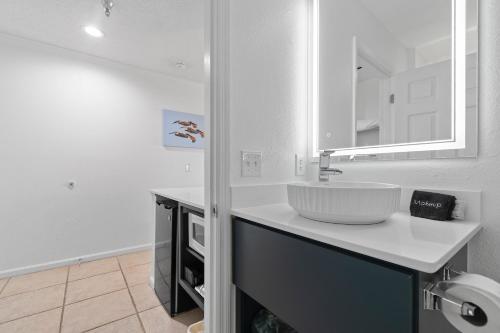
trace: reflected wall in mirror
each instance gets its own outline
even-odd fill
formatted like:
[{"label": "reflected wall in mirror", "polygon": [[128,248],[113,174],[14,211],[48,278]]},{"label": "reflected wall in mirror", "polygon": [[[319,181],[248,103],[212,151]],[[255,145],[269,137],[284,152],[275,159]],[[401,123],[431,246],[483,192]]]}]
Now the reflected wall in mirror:
[{"label": "reflected wall in mirror", "polygon": [[[446,145],[439,146],[442,151],[430,153],[426,152],[408,153],[412,148],[394,149],[400,156],[417,158],[475,156],[477,136],[477,63],[478,40],[477,0],[316,0],[317,78],[317,115],[316,120],[317,150],[333,149],[347,155],[353,150],[361,151],[365,148],[397,146],[414,147],[419,143],[456,143],[458,134],[463,135],[461,150],[446,152]],[[457,7],[463,9],[462,23],[458,26]],[[464,97],[464,104],[458,101]],[[463,81],[462,87],[458,79]]]}]

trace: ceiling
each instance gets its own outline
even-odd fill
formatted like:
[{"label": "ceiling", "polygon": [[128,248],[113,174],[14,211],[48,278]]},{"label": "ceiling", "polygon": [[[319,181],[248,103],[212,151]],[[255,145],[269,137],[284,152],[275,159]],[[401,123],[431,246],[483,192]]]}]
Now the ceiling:
[{"label": "ceiling", "polygon": [[[448,37],[451,35],[451,0],[360,0],[360,1],[397,39],[407,47],[412,48]],[[477,0],[468,0],[468,28],[477,26]]]},{"label": "ceiling", "polygon": [[[201,82],[204,78],[203,65],[204,43],[204,15],[203,0],[116,0],[110,19],[106,17],[100,0],[1,0],[0,5],[0,32],[31,39],[78,51],[173,76]],[[91,24],[99,27],[105,34],[101,39],[92,38],[83,32],[82,27]],[[187,67],[183,70],[175,67],[177,62],[183,62]]]}]

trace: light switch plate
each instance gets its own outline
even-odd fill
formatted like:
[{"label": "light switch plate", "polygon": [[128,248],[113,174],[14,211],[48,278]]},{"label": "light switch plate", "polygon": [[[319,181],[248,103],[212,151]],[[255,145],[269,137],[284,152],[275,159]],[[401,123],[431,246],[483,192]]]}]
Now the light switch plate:
[{"label": "light switch plate", "polygon": [[304,155],[300,154],[296,153],[298,154],[295,154],[295,172],[296,176],[301,176],[305,175],[305,167],[306,169],[305,159]]},{"label": "light switch plate", "polygon": [[242,177],[261,177],[262,159],[262,152],[255,152],[241,151],[241,173]]}]

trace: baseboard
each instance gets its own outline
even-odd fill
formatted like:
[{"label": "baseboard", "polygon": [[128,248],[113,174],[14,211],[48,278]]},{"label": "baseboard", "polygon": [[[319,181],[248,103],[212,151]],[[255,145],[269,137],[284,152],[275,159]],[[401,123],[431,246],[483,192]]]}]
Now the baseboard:
[{"label": "baseboard", "polygon": [[129,247],[108,251],[90,254],[77,257],[48,262],[44,263],[17,268],[1,271],[0,272],[0,278],[10,277],[20,275],[36,272],[50,269],[74,264],[96,260],[139,251],[143,250],[147,250],[152,248],[152,244],[145,244],[141,245]]}]

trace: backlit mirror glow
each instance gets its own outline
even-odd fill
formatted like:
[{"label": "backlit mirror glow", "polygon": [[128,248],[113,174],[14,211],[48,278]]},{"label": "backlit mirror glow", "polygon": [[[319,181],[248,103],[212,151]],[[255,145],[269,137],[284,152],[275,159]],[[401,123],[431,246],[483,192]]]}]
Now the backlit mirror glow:
[{"label": "backlit mirror glow", "polygon": [[338,156],[359,154],[408,153],[407,157],[428,156],[417,152],[457,149],[463,150],[477,138],[477,35],[477,0],[311,0],[312,7],[311,14],[310,36],[313,53],[309,69],[313,72],[310,76],[312,121],[312,145],[313,157],[320,150],[336,150]]}]

